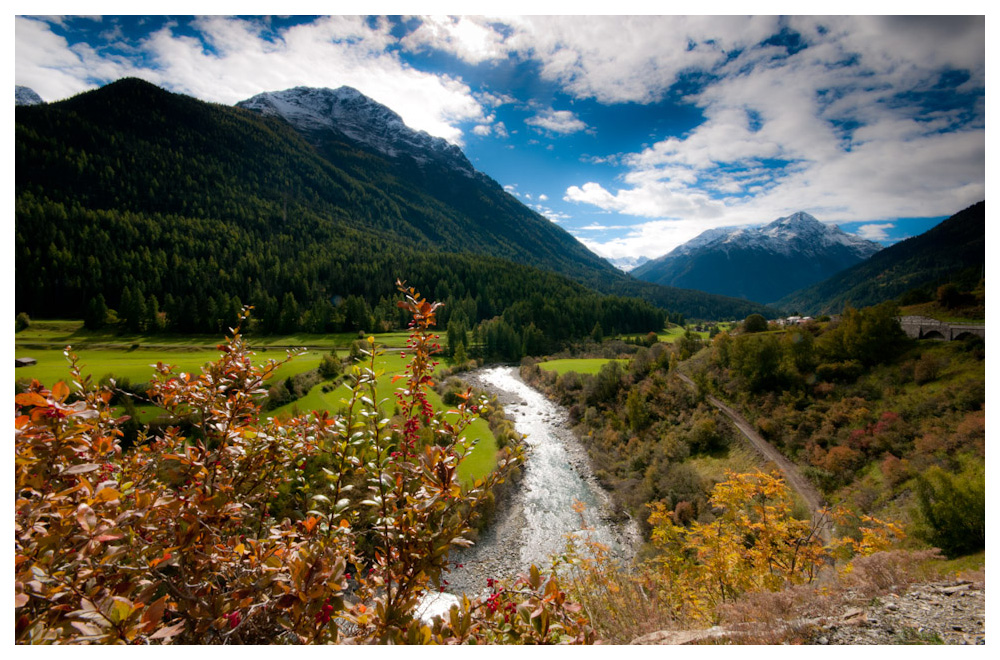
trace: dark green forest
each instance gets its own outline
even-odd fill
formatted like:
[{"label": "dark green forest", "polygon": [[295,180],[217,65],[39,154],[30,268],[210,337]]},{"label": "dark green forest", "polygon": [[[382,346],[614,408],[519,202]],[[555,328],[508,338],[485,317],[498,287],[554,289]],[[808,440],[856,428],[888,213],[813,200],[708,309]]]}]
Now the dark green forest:
[{"label": "dark green forest", "polygon": [[541,332],[546,340],[527,342],[543,351],[567,338],[588,335],[598,323],[605,332],[636,333],[659,329],[668,317],[739,317],[761,309],[752,303],[636,282],[599,259],[559,227],[520,204],[486,176],[464,177],[445,173],[438,165],[392,160],[332,135],[309,142],[280,120],[171,93],[139,80],[124,80],[56,104],[16,108],[16,310],[38,318],[72,315],[87,319],[90,328],[114,321],[140,331],[218,332],[232,324],[242,304],[253,304],[260,328],[265,332],[380,330],[398,327],[401,319],[390,301],[399,278],[447,305],[440,319],[444,328],[455,309],[469,329],[495,317],[521,338]]}]

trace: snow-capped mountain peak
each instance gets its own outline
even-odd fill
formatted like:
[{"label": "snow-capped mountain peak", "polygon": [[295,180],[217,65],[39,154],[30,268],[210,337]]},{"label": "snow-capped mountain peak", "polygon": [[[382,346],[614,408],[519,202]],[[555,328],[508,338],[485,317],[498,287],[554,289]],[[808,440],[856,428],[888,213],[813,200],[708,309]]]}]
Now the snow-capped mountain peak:
[{"label": "snow-capped mountain peak", "polygon": [[35,105],[42,104],[43,100],[35,91],[28,87],[19,85],[15,85],[15,106],[30,105]]},{"label": "snow-capped mountain peak", "polygon": [[649,258],[643,256],[637,257],[631,257],[630,256],[614,258],[606,257],[604,259],[623,272],[628,272],[648,262]]},{"label": "snow-capped mountain peak", "polygon": [[274,92],[265,92],[235,104],[240,107],[256,111],[264,115],[281,117],[302,133],[311,134],[327,131],[336,131],[385,155],[395,159],[406,154],[421,164],[433,160],[468,176],[474,176],[475,170],[460,149],[443,139],[409,128],[397,113],[351,87],[343,86],[337,89],[300,87]]},{"label": "snow-capped mountain peak", "polygon": [[726,228],[710,229],[667,254],[637,268],[632,273],[635,277],[664,285],[696,289],[770,303],[795,289],[825,278],[871,256],[882,248],[879,244],[846,233],[834,225],[824,224],[810,214],[799,211],[760,227]]}]

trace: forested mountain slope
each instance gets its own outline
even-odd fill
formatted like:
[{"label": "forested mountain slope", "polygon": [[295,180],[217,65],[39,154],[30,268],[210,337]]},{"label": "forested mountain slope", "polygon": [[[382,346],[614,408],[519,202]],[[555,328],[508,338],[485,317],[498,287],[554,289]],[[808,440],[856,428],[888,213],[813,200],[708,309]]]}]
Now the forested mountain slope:
[{"label": "forested mountain slope", "polygon": [[983,276],[985,260],[985,201],[963,210],[924,233],[886,248],[866,261],[845,270],[824,281],[786,296],[776,306],[811,314],[826,312],[839,313],[846,304],[863,307],[898,298],[910,291],[923,289],[929,290],[949,281],[972,289]]},{"label": "forested mountain slope", "polygon": [[[388,156],[333,133],[311,143],[284,120],[170,93],[133,78],[57,103],[16,109],[16,291],[18,310],[41,316],[85,316],[98,299],[124,317],[153,317],[152,308],[163,312],[170,328],[212,330],[224,327],[240,304],[252,303],[265,328],[327,330],[350,326],[337,302],[355,296],[370,308],[368,326],[391,320],[395,278],[407,279],[431,297],[473,300],[477,321],[493,317],[515,301],[537,296],[562,303],[566,317],[579,296],[595,296],[593,289],[621,295],[641,295],[674,312],[719,311],[738,317],[745,309],[729,309],[726,299],[638,285],[590,252],[559,227],[523,206],[486,176],[449,176],[438,164]],[[636,300],[616,328],[632,332],[631,317],[652,319]],[[592,290],[539,270],[568,275]],[[584,314],[574,322],[595,325],[595,316]],[[561,320],[547,319],[544,324],[554,331]]]}]

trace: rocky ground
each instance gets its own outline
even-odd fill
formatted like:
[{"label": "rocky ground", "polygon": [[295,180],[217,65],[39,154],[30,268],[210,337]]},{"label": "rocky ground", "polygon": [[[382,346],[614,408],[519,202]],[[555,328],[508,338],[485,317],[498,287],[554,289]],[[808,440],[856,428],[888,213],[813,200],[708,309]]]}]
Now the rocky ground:
[{"label": "rocky ground", "polygon": [[985,584],[983,580],[957,579],[912,585],[870,600],[862,606],[846,605],[831,616],[782,622],[753,623],[718,626],[709,629],[660,631],[632,640],[632,644],[656,645],[727,644],[776,643],[780,640],[819,645],[881,645],[926,644],[985,645]]},{"label": "rocky ground", "polygon": [[875,599],[868,607],[854,608],[844,613],[839,621],[821,627],[811,641],[818,644],[985,644],[985,583],[967,580],[954,580],[912,586],[901,594],[892,593]]}]

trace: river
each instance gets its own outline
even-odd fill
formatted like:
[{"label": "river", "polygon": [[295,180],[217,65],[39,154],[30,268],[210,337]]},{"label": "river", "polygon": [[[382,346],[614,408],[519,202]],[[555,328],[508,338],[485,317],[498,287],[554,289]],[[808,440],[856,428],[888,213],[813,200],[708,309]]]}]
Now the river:
[{"label": "river", "polygon": [[[456,594],[476,595],[486,589],[486,578],[508,578],[527,571],[532,563],[543,569],[549,566],[551,556],[564,551],[568,534],[606,544],[622,559],[631,559],[639,543],[638,527],[631,519],[620,522],[612,518],[609,498],[593,477],[585,450],[574,437],[565,411],[521,380],[516,367],[491,367],[464,374],[463,379],[476,388],[495,394],[518,432],[524,435],[529,452],[517,492],[499,504],[494,522],[474,547],[452,553],[455,566],[447,577],[449,583],[444,593],[428,595],[421,606],[421,615],[425,618],[446,611],[457,599]],[[584,503],[583,521],[573,507],[575,500]],[[584,523],[589,530],[581,531]]]}]

